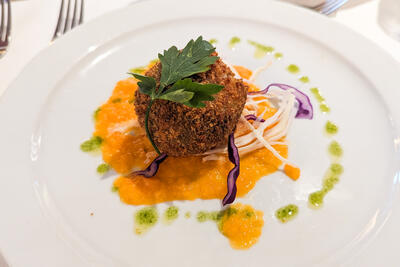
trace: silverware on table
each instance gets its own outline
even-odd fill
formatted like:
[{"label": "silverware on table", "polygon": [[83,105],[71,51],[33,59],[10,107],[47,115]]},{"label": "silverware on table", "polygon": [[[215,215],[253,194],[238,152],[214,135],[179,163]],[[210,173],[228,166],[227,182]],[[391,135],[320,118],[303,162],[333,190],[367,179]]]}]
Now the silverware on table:
[{"label": "silverware on table", "polygon": [[331,14],[343,6],[349,0],[327,0],[323,3],[312,8],[322,14],[326,15],[330,15]]},{"label": "silverware on table", "polygon": [[0,24],[0,59],[6,53],[10,42],[11,30],[11,5],[9,0],[0,0],[1,11],[0,16],[1,19]]},{"label": "silverware on table", "polygon": [[[52,40],[53,41],[60,36],[64,34],[68,31],[83,23],[84,9],[84,0],[61,0],[61,5],[58,19],[57,24]],[[66,1],[67,3],[66,8],[65,5]]]}]

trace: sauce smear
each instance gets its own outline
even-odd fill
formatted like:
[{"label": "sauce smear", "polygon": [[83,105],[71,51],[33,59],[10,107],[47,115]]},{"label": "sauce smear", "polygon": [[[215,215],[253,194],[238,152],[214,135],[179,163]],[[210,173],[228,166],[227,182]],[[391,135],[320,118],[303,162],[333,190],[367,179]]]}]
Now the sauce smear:
[{"label": "sauce smear", "polygon": [[[163,202],[177,200],[212,199],[222,199],[226,193],[227,188],[226,179],[228,173],[233,166],[226,155],[221,155],[219,160],[203,161],[202,157],[196,156],[181,158],[169,157],[164,161],[156,175],[150,179],[140,176],[129,178],[122,176],[116,179],[114,185],[119,194],[121,200],[127,204],[138,205],[151,205]],[[108,164],[117,172],[125,175],[134,170],[143,169],[157,156],[146,136],[144,131],[137,122],[133,103],[134,93],[137,89],[136,79],[131,78],[118,82],[109,100],[100,107],[96,117],[95,136],[99,136],[103,140],[101,148],[104,162]],[[276,171],[282,163],[266,149],[259,149],[242,157],[240,175],[237,181],[237,197],[245,196],[255,185],[260,178]],[[283,157],[287,157],[287,145],[275,145],[274,147]],[[267,112],[268,116],[272,116],[274,112]],[[117,102],[112,100],[121,99]]]}]

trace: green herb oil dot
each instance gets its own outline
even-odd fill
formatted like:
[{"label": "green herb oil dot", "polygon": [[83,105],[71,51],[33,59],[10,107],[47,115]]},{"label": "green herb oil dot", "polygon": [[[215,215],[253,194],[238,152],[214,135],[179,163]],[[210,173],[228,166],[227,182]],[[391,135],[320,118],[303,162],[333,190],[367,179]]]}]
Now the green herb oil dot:
[{"label": "green herb oil dot", "polygon": [[240,42],[241,40],[239,37],[235,36],[234,37],[233,36],[229,42],[229,45],[232,50],[236,45],[236,44]]},{"label": "green herb oil dot", "polygon": [[135,213],[135,232],[138,234],[142,234],[149,230],[151,228],[158,222],[158,217],[159,219],[158,213],[155,207],[147,207],[140,210]]},{"label": "green herb oil dot", "polygon": [[323,182],[323,186],[322,191],[326,193],[332,190],[334,187],[339,181],[339,177],[334,175],[324,179]]},{"label": "green herb oil dot", "polygon": [[321,112],[327,113],[331,111],[330,110],[329,106],[323,103],[323,104],[320,105],[320,108]]},{"label": "green herb oil dot", "polygon": [[248,40],[248,43],[253,46],[255,47],[254,57],[259,59],[264,57],[267,54],[271,53],[275,50],[273,47],[264,45],[260,43],[250,40]]},{"label": "green herb oil dot", "polygon": [[110,169],[110,165],[109,165],[105,163],[102,163],[104,164],[100,164],[97,168],[97,171],[99,174],[103,174],[107,173]]},{"label": "green herb oil dot", "polygon": [[101,137],[97,136],[93,136],[92,138],[84,142],[80,145],[80,147],[83,152],[89,152],[94,151],[100,148],[101,145],[103,140]]},{"label": "green herb oil dot", "polygon": [[199,223],[200,222],[204,222],[208,220],[207,212],[201,211],[199,212],[198,212],[196,217]]},{"label": "green herb oil dot", "polygon": [[274,57],[277,59],[281,59],[283,56],[283,54],[278,52],[274,54]]},{"label": "green herb oil dot", "polygon": [[179,214],[179,209],[177,207],[173,206],[167,208],[164,214],[164,218],[165,222],[170,223],[178,218]]},{"label": "green herb oil dot", "polygon": [[325,129],[327,133],[333,135],[337,133],[338,131],[338,126],[330,121],[327,121],[326,126],[325,124]]},{"label": "green herb oil dot", "polygon": [[184,216],[185,216],[186,219],[189,219],[191,216],[191,212],[186,212]]},{"label": "green herb oil dot", "polygon": [[223,212],[213,211],[215,212],[210,212],[200,211],[199,213],[198,211],[197,218],[198,222],[212,221],[217,222],[222,218]]},{"label": "green herb oil dot", "polygon": [[304,83],[308,83],[310,81],[308,76],[303,76],[299,78],[300,81]]},{"label": "green herb oil dot", "polygon": [[342,165],[337,163],[333,163],[332,165],[331,163],[330,170],[334,175],[341,175],[343,173],[344,169]]},{"label": "green herb oil dot", "polygon": [[317,208],[321,207],[323,203],[324,197],[326,193],[327,192],[321,191],[317,191],[312,193],[309,195],[309,203],[312,207]]},{"label": "green herb oil dot", "polygon": [[128,71],[131,73],[143,74],[145,72],[146,68],[146,66],[141,66],[139,67],[133,68]]},{"label": "green herb oil dot", "polygon": [[298,66],[293,64],[292,64],[288,66],[287,69],[289,72],[294,74],[299,73],[300,70]]},{"label": "green herb oil dot", "polygon": [[117,188],[119,187],[113,186],[111,187],[111,191],[115,193],[116,191],[117,193],[119,189]]},{"label": "green herb oil dot", "polygon": [[313,88],[310,89],[310,90],[316,100],[320,103],[324,102],[325,100],[325,99],[320,93],[319,89],[315,87]]},{"label": "green herb oil dot", "polygon": [[96,109],[93,114],[93,119],[96,121],[98,117],[98,115],[101,110],[100,106],[99,108]]},{"label": "green herb oil dot", "polygon": [[329,152],[332,156],[341,157],[343,154],[343,150],[339,143],[336,141],[332,141],[329,146],[328,150]]},{"label": "green herb oil dot", "polygon": [[214,44],[218,43],[218,40],[214,38],[210,39],[209,42],[210,44]]},{"label": "green herb oil dot", "polygon": [[290,220],[294,218],[298,213],[298,206],[297,206],[293,204],[289,204],[289,205],[283,207],[277,210],[275,213],[276,218],[282,222],[283,223],[285,223]]}]

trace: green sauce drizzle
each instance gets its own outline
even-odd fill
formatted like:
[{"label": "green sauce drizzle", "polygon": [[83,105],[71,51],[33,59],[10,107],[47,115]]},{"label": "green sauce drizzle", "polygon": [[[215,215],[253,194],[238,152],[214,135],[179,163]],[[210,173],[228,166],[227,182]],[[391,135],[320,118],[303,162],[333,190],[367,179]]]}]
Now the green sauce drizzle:
[{"label": "green sauce drizzle", "polygon": [[202,222],[211,221],[218,222],[222,217],[223,213],[218,211],[211,212],[201,211],[199,212],[198,212],[196,217],[198,221],[198,222]]},{"label": "green sauce drizzle", "polygon": [[84,152],[91,152],[96,150],[100,148],[103,141],[103,140],[101,137],[97,136],[93,136],[92,138],[84,142],[80,145],[81,150]]},{"label": "green sauce drizzle", "polygon": [[115,193],[119,191],[119,188],[115,186],[112,186],[111,189],[111,191]]},{"label": "green sauce drizzle", "polygon": [[274,48],[270,46],[267,46],[251,40],[248,40],[248,43],[253,46],[254,46],[256,50],[255,49],[254,57],[257,58],[263,58],[266,54],[271,53],[274,51]]},{"label": "green sauce drizzle", "polygon": [[324,198],[326,194],[325,192],[321,191],[317,191],[312,193],[309,195],[309,203],[312,207],[317,208],[321,207],[323,203]]},{"label": "green sauce drizzle", "polygon": [[315,88],[311,88],[310,90],[316,100],[321,103],[325,101],[325,99],[320,93],[319,89],[314,87]]},{"label": "green sauce drizzle", "polygon": [[210,39],[209,42],[210,44],[214,44],[218,43],[218,40],[214,38]]},{"label": "green sauce drizzle", "polygon": [[184,216],[185,216],[186,219],[189,219],[191,216],[191,212],[186,212]]},{"label": "green sauce drizzle", "polygon": [[340,176],[343,172],[344,170],[342,165],[337,163],[333,163],[328,170],[322,183],[322,189],[319,190],[310,194],[309,197],[309,203],[312,208],[319,208],[323,205],[324,199],[324,198],[328,192],[332,190],[336,184],[340,181]]},{"label": "green sauce drizzle", "polygon": [[331,163],[330,170],[334,175],[341,175],[343,173],[344,169],[342,165],[337,163],[333,163],[332,165]]},{"label": "green sauce drizzle", "polygon": [[179,214],[179,209],[177,207],[173,206],[169,207],[168,207],[164,213],[164,222],[169,223],[171,223],[178,218]]},{"label": "green sauce drizzle", "polygon": [[240,42],[241,40],[239,37],[235,36],[234,37],[233,36],[229,42],[229,46],[232,50],[236,45],[236,44]]},{"label": "green sauce drizzle", "polygon": [[300,81],[304,83],[308,83],[310,81],[308,76],[303,76],[299,78]]},{"label": "green sauce drizzle", "polygon": [[323,185],[322,189],[312,193],[309,196],[309,204],[310,204],[312,208],[319,208],[323,205],[324,199],[327,193],[333,189],[334,187],[340,180],[339,176],[334,175],[330,175],[323,180]]},{"label": "green sauce drizzle", "polygon": [[325,194],[332,190],[337,183],[338,183],[340,179],[339,176],[338,176],[333,175],[328,177],[323,180],[323,187],[321,191],[325,193]]},{"label": "green sauce drizzle", "polygon": [[101,110],[100,106],[99,108],[96,109],[93,113],[93,117],[94,121],[96,121],[98,117],[98,115]]},{"label": "green sauce drizzle", "polygon": [[146,207],[136,212],[134,217],[135,221],[135,233],[138,234],[142,234],[149,230],[151,228],[158,222],[158,218],[159,216],[157,211],[155,207]]},{"label": "green sauce drizzle", "polygon": [[325,126],[326,133],[329,133],[327,134],[333,135],[337,133],[338,131],[338,126],[330,121],[327,121],[327,122]]},{"label": "green sauce drizzle", "polygon": [[327,113],[331,111],[330,110],[329,106],[328,106],[325,104],[321,104],[320,107],[321,112]]},{"label": "green sauce drizzle", "polygon": [[298,213],[298,206],[297,206],[293,204],[289,204],[289,205],[283,207],[277,210],[275,214],[276,218],[282,222],[283,223],[285,223],[294,218]]},{"label": "green sauce drizzle", "polygon": [[313,88],[310,89],[310,90],[314,97],[319,103],[320,104],[320,108],[321,112],[326,113],[330,112],[330,110],[329,106],[325,103],[325,99],[320,93],[319,89],[315,87]]},{"label": "green sauce drizzle", "polygon": [[[238,212],[237,208],[230,207],[226,209],[221,211],[216,211],[210,212],[202,211],[198,212],[196,217],[199,223],[200,222],[213,221],[217,223],[221,222],[222,217],[226,214],[228,218],[229,217],[234,214],[235,214],[239,213]],[[254,212],[250,210],[245,210],[241,212],[243,212],[243,216],[247,218],[254,216]]]},{"label": "green sauce drizzle", "polygon": [[150,64],[154,64],[160,61],[159,60],[158,58],[157,58],[152,60],[148,63]]},{"label": "green sauce drizzle", "polygon": [[99,174],[103,174],[107,173],[110,169],[110,165],[109,165],[105,163],[102,163],[104,164],[100,164],[97,168],[97,171]]},{"label": "green sauce drizzle", "polygon": [[287,67],[287,69],[288,71],[293,74],[299,73],[300,69],[297,65],[291,64]]},{"label": "green sauce drizzle", "polygon": [[128,71],[131,73],[143,74],[145,72],[146,68],[146,66],[139,66],[141,67],[132,68]]},{"label": "green sauce drizzle", "polygon": [[274,57],[277,59],[281,59],[283,56],[283,54],[278,52],[274,54]]},{"label": "green sauce drizzle", "polygon": [[343,153],[343,150],[339,143],[336,141],[332,141],[329,146],[328,150],[331,155],[337,157],[341,157]]}]

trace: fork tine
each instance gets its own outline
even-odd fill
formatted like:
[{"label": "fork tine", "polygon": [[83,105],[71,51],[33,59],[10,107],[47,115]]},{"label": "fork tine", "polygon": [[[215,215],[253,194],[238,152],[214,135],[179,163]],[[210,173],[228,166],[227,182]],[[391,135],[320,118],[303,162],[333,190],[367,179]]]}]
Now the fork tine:
[{"label": "fork tine", "polygon": [[80,24],[84,23],[83,22],[84,12],[84,0],[81,0],[80,14],[79,23]]},{"label": "fork tine", "polygon": [[337,2],[341,0],[332,0],[332,1],[326,4],[321,10],[321,12],[325,14],[326,10],[328,10],[332,8],[332,6],[336,5]]},{"label": "fork tine", "polygon": [[340,0],[342,1],[338,1],[329,8],[330,9],[325,10],[324,14],[329,15],[336,11],[338,9],[342,7],[347,1],[348,0]]},{"label": "fork tine", "polygon": [[58,18],[57,24],[52,40],[55,40],[62,32],[62,25],[64,24],[63,21],[64,20],[63,17],[64,4],[64,0],[62,0],[61,3],[60,10]]},{"label": "fork tine", "polygon": [[7,27],[5,39],[7,41],[9,41],[11,34],[12,17],[11,16],[11,5],[10,0],[6,0],[8,4],[8,8],[7,21]]},{"label": "fork tine", "polygon": [[77,0],[75,0],[73,14],[71,25],[71,28],[74,28],[77,24],[77,11],[78,13],[77,7],[78,5]]},{"label": "fork tine", "polygon": [[3,38],[3,34],[4,24],[4,16],[5,18],[4,9],[4,0],[0,0],[1,10],[1,16],[0,31],[0,42]]},{"label": "fork tine", "polygon": [[70,28],[70,8],[71,0],[68,0],[67,11],[65,21],[64,29],[63,33],[65,34]]},{"label": "fork tine", "polygon": [[323,2],[314,7],[313,8],[313,9],[318,11],[322,9],[320,8],[322,8],[328,3],[326,2],[328,1],[329,2],[329,0],[327,0],[327,1],[326,1]]}]

